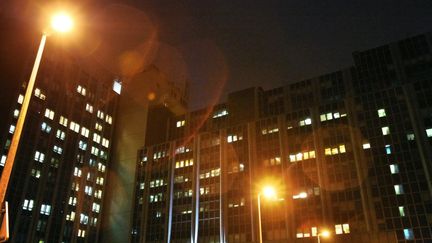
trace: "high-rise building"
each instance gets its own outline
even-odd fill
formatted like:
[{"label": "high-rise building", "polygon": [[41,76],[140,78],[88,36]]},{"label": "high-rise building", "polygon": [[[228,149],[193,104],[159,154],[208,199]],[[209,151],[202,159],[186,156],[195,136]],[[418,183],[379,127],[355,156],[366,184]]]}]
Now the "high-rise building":
[{"label": "high-rise building", "polygon": [[[121,243],[126,241],[130,236],[130,218],[133,213],[132,206],[135,168],[137,150],[141,148],[146,139],[147,133],[146,128],[149,111],[154,109],[160,105],[166,109],[166,114],[182,114],[186,112],[185,86],[186,82],[182,84],[171,82],[160,69],[155,66],[151,65],[142,72],[127,80],[123,80],[122,93],[119,98],[117,108],[111,163],[108,167],[109,175],[107,179],[107,192],[104,198],[104,207],[100,238],[102,242],[116,242]],[[161,118],[168,115],[160,114],[155,118]]]},{"label": "high-rise building", "polygon": [[[90,65],[83,60],[76,59],[59,49],[49,46],[39,71],[7,192],[6,199],[9,203],[9,210],[11,242],[122,242],[130,236],[130,216],[133,191],[133,178],[137,151],[145,140],[145,127],[149,106],[161,104],[175,114],[184,113],[186,104],[184,95],[185,91],[183,85],[171,83],[157,67],[149,66],[141,73],[127,80],[120,80],[106,70],[99,70],[96,64]],[[3,148],[0,163],[0,174],[5,163],[26,87],[25,82],[16,95],[16,99],[7,120],[8,128],[1,138]]]},{"label": "high-rise building", "polygon": [[[74,59],[52,44],[46,52],[40,69],[31,100],[7,192],[6,199],[9,203],[9,210],[11,242],[64,242],[97,241],[101,217],[102,203],[107,175],[107,169],[112,141],[114,115],[118,96],[117,87],[121,83],[107,72],[92,66],[91,72],[83,68],[83,60]],[[17,119],[20,112],[26,86],[25,81],[19,91],[10,116],[8,133],[1,140],[2,148],[0,164],[1,173],[7,157],[9,148]]]},{"label": "high-rise building", "polygon": [[[355,63],[353,67],[270,90],[251,88],[230,94],[225,103],[181,115],[165,115],[166,119],[154,119],[159,113],[149,114],[146,142],[137,154],[131,235],[131,242],[257,242],[261,225],[264,242],[313,242],[325,228],[331,232],[332,242],[432,242],[432,236],[432,96],[432,35],[428,33],[353,54]],[[257,200],[261,187],[265,182],[277,187],[277,197],[270,200],[261,199],[262,224],[259,224]]]}]

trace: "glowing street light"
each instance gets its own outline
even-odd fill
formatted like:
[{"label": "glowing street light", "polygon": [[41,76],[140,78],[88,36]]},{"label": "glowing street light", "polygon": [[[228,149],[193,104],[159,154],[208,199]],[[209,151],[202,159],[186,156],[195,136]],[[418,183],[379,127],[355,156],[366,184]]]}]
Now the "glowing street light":
[{"label": "glowing street light", "polygon": [[308,197],[308,194],[305,192],[300,192],[299,194],[293,195],[293,199],[304,199]]},{"label": "glowing street light", "polygon": [[274,200],[277,199],[277,195],[276,190],[273,186],[268,185],[263,187],[262,192],[261,190],[258,194],[258,214],[259,232],[259,242],[262,243],[262,231],[261,212],[261,205],[260,207],[261,201],[261,196],[263,196],[268,199]]},{"label": "glowing street light", "polygon": [[[29,80],[27,84],[25,95],[23,100],[22,105],[11,142],[6,161],[3,170],[0,181],[0,197],[1,207],[6,204],[5,197],[11,173],[15,160],[16,154],[20,140],[21,135],[30,101],[32,95],[36,77],[40,64],[46,41],[47,35],[51,33],[44,32],[40,43],[34,64]],[[72,18],[62,12],[53,16],[51,20],[51,26],[54,31],[63,33],[67,32],[71,30],[73,26]]]},{"label": "glowing street light", "polygon": [[317,238],[317,242],[320,243],[321,241],[321,237],[325,238],[329,238],[330,236],[330,232],[328,230],[325,230],[321,231],[319,234],[318,232]]},{"label": "glowing street light", "polygon": [[73,22],[72,18],[68,15],[64,13],[59,13],[55,15],[54,15],[51,20],[51,26],[53,30],[64,33],[65,32],[69,32],[73,27]]},{"label": "glowing street light", "polygon": [[274,187],[270,186],[266,186],[263,188],[262,195],[265,197],[269,199],[273,199],[276,198],[276,192]]}]

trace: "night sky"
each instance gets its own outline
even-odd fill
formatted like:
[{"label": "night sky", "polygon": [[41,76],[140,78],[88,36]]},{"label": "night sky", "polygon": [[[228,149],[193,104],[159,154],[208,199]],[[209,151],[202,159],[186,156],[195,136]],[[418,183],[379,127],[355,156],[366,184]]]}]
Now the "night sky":
[{"label": "night sky", "polygon": [[[96,60],[104,67],[117,73],[123,71],[116,66],[118,61],[108,62],[122,57],[125,52],[136,50],[139,45],[146,47],[146,63],[155,63],[173,80],[178,82],[184,79],[190,80],[191,109],[202,107],[226,93],[253,86],[259,86],[268,89],[337,70],[352,65],[351,52],[358,50],[363,50],[432,30],[432,1],[394,1],[382,0],[344,1],[340,0],[322,1],[294,0],[274,1],[139,1],[117,4],[102,4],[90,11],[85,7],[81,8],[90,21],[82,21],[97,31],[92,34],[82,34],[94,42],[83,52]],[[10,12],[8,18],[20,18],[15,10]],[[96,37],[94,33],[103,33],[102,37]]]}]

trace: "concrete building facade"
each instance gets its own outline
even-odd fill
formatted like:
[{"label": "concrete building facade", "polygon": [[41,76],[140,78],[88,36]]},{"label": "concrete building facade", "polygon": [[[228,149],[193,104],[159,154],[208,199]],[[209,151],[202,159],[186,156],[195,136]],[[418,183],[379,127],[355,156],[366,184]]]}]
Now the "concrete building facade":
[{"label": "concrete building facade", "polygon": [[159,129],[147,130],[148,140],[137,154],[131,235],[131,242],[258,242],[258,221],[257,196],[264,183],[274,184],[278,191],[277,200],[263,200],[261,205],[263,242],[314,242],[320,232],[326,229],[332,231],[331,242],[432,242],[432,194],[431,165],[432,141],[432,34],[424,34],[365,51],[355,52],[353,67],[270,90],[252,88],[229,94],[227,102],[181,115],[170,115]]}]

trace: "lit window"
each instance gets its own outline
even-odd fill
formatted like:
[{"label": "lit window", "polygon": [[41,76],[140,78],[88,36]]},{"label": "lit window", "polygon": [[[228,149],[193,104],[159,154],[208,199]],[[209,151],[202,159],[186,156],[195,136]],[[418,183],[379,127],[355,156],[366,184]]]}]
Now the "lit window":
[{"label": "lit window", "polygon": [[23,209],[25,210],[32,211],[34,204],[34,200],[30,199],[31,200],[25,199],[23,203]]},{"label": "lit window", "polygon": [[61,130],[57,130],[56,133],[56,137],[62,140],[66,139],[65,138],[65,132]]},{"label": "lit window", "polygon": [[122,84],[122,83],[119,79],[115,79],[113,83],[113,88],[112,86],[113,91],[117,93],[117,94],[121,94]]},{"label": "lit window", "polygon": [[75,212],[73,211],[71,212],[69,212],[71,213],[66,215],[66,220],[70,221],[74,221],[75,217]]},{"label": "lit window", "polygon": [[334,155],[342,153],[346,153],[346,146],[343,144],[342,144],[337,147],[329,148],[325,148],[325,155]]},{"label": "lit window", "polygon": [[100,123],[95,123],[95,129],[99,131],[102,131],[103,128],[102,125],[98,124]]},{"label": "lit window", "polygon": [[397,164],[392,164],[388,167],[390,167],[391,174],[395,174],[399,173],[399,168]]},{"label": "lit window", "polygon": [[301,126],[311,125],[312,123],[312,122],[311,118],[307,118],[305,119],[300,121],[299,124]]},{"label": "lit window", "polygon": [[98,213],[100,212],[100,205],[97,203],[93,203],[92,206],[92,211]]},{"label": "lit window", "polygon": [[394,188],[396,195],[400,195],[404,193],[403,186],[404,185],[394,185]]},{"label": "lit window", "polygon": [[106,147],[107,149],[109,146],[109,140],[105,138],[102,138],[102,146]]},{"label": "lit window", "polygon": [[97,117],[101,119],[104,119],[105,115],[104,112],[103,112],[99,110],[97,112]]},{"label": "lit window", "polygon": [[93,188],[90,186],[85,186],[85,194],[89,195],[90,196],[91,196],[93,192]]},{"label": "lit window", "polygon": [[34,160],[39,162],[43,163],[45,156],[45,154],[38,151],[36,151],[34,156]]},{"label": "lit window", "polygon": [[337,235],[344,234],[349,234],[350,232],[349,224],[336,224],[335,227],[335,232]]},{"label": "lit window", "polygon": [[343,228],[341,224],[337,224],[336,226],[335,224],[335,234],[343,234]]},{"label": "lit window", "polygon": [[428,128],[430,129],[426,129],[426,133],[427,137],[432,137],[432,128]]},{"label": "lit window", "polygon": [[41,126],[41,130],[47,133],[49,133],[51,130],[51,126],[49,126],[46,122],[42,122]]},{"label": "lit window", "polygon": [[15,125],[10,125],[9,129],[9,133],[12,134],[14,133],[15,129]]},{"label": "lit window", "polygon": [[90,158],[89,161],[89,165],[94,167],[95,165],[96,167],[96,163],[95,159]]},{"label": "lit window", "polygon": [[43,94],[43,93],[39,88],[35,88],[34,93],[35,96],[42,100],[45,100],[46,98],[45,94]]},{"label": "lit window", "polygon": [[86,111],[90,113],[93,113],[93,106],[87,103],[86,106]]},{"label": "lit window", "polygon": [[18,118],[20,111],[17,109],[15,109],[13,113],[14,118]]},{"label": "lit window", "polygon": [[78,235],[76,236],[83,238],[85,237],[85,232],[87,231],[80,229],[78,229]]},{"label": "lit window", "polygon": [[51,209],[51,205],[42,204],[41,206],[40,213],[46,215],[50,215]]},{"label": "lit window", "polygon": [[405,216],[405,213],[404,206],[400,206],[398,207],[400,216],[403,217]]},{"label": "lit window", "polygon": [[240,163],[239,166],[239,171],[244,171],[245,166],[243,165],[245,164]]},{"label": "lit window", "polygon": [[390,134],[390,130],[389,127],[382,127],[382,134],[385,135],[389,135]]},{"label": "lit window", "polygon": [[315,158],[315,151],[313,150],[311,151],[306,152],[302,152],[295,154],[293,154],[289,155],[289,158],[290,162],[295,162],[304,160],[311,159]]},{"label": "lit window", "polygon": [[1,159],[0,160],[0,166],[4,166],[6,161],[7,157],[6,155],[2,155]]},{"label": "lit window", "polygon": [[344,224],[342,225],[344,234],[349,234],[350,233],[350,229],[349,224]]},{"label": "lit window", "polygon": [[412,229],[404,229],[404,236],[406,240],[414,240],[414,234]]},{"label": "lit window", "polygon": [[74,169],[74,176],[79,177],[81,177],[82,172],[81,169],[80,169],[76,167]]},{"label": "lit window", "polygon": [[101,199],[102,195],[102,190],[98,189],[100,190],[96,190],[94,194],[94,198],[95,197],[99,199]]},{"label": "lit window", "polygon": [[40,178],[40,170],[34,169],[32,169],[31,174],[32,176],[36,178]]},{"label": "lit window", "polygon": [[77,87],[77,92],[84,96],[86,95],[86,90],[83,86],[79,85]]},{"label": "lit window", "polygon": [[108,124],[112,124],[112,116],[108,115],[106,115],[105,120]]},{"label": "lit window", "polygon": [[59,123],[64,126],[67,127],[68,123],[68,119],[62,116],[60,116]]},{"label": "lit window", "polygon": [[96,184],[101,185],[105,184],[104,183],[104,178],[102,177],[97,177],[96,182]]},{"label": "lit window", "polygon": [[93,146],[92,145],[91,153],[96,156],[100,155],[99,154],[99,149]]},{"label": "lit window", "polygon": [[88,129],[85,127],[81,127],[81,135],[87,138],[89,137],[89,129]]},{"label": "lit window", "polygon": [[407,140],[410,141],[414,141],[415,139],[415,135],[412,133],[408,133],[407,136]]},{"label": "lit window", "polygon": [[24,96],[21,94],[20,94],[17,101],[19,104],[22,104],[24,99]]},{"label": "lit window", "polygon": [[386,154],[392,154],[392,152],[391,145],[385,145],[385,148]]},{"label": "lit window", "polygon": [[98,170],[101,172],[105,172],[106,166],[101,163],[98,163]]},{"label": "lit window", "polygon": [[75,121],[71,121],[69,127],[70,129],[77,133],[79,132],[80,126],[79,124],[74,122]]},{"label": "lit window", "polygon": [[100,143],[101,139],[101,136],[95,133],[93,135],[93,141],[97,143]]},{"label": "lit window", "polygon": [[176,122],[176,127],[183,127],[185,124],[185,120],[181,120]]},{"label": "lit window", "polygon": [[63,150],[61,147],[54,145],[53,150],[54,152],[58,154],[62,154]]},{"label": "lit window", "polygon": [[227,110],[225,109],[221,110],[218,111],[213,114],[213,118],[217,118],[225,116],[229,114]]},{"label": "lit window", "polygon": [[237,141],[239,141],[243,139],[242,135],[228,135],[227,138],[227,142],[230,143]]},{"label": "lit window", "polygon": [[386,116],[386,112],[385,109],[379,109],[378,111],[377,109],[378,116],[381,117],[385,117]]},{"label": "lit window", "polygon": [[72,190],[74,190],[78,192],[80,188],[79,183],[77,183],[73,182],[72,185]]},{"label": "lit window", "polygon": [[54,116],[54,111],[51,110],[47,108],[45,111],[45,117],[49,118],[49,119],[53,120]]},{"label": "lit window", "polygon": [[88,224],[88,216],[85,214],[80,214],[80,223],[86,225]]},{"label": "lit window", "polygon": [[321,114],[320,117],[320,121],[323,122],[321,121],[326,121],[327,119],[326,120],[326,115],[325,114]]},{"label": "lit window", "polygon": [[69,201],[68,204],[74,206],[75,206],[77,202],[77,198],[75,197],[71,197],[73,196],[69,197]]},{"label": "lit window", "polygon": [[371,148],[370,143],[365,143],[361,146],[363,146],[363,149],[370,149]]}]

